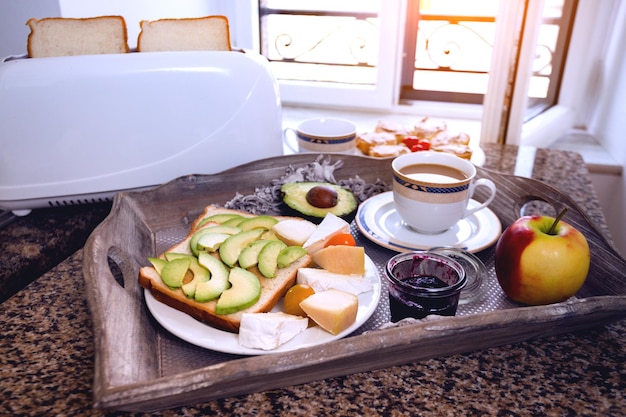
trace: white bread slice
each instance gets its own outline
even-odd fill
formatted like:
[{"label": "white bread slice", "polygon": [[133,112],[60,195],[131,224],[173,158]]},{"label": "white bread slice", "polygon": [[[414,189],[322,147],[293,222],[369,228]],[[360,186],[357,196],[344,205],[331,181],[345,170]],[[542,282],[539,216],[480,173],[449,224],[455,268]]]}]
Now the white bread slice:
[{"label": "white bread slice", "polygon": [[224,16],[216,15],[197,18],[163,19],[151,21],[144,20],[140,22],[141,31],[138,36],[137,47],[138,52],[181,51],[231,51],[230,33],[228,19]]},{"label": "white bread slice", "polygon": [[[187,237],[189,238],[194,233],[201,228],[205,227],[210,224],[208,223],[201,224],[205,218],[211,217],[213,215],[230,214],[238,215],[244,217],[254,217],[255,215],[249,213],[244,211],[237,210],[224,208],[212,205],[208,205],[210,206],[206,206],[202,213],[195,218],[190,228],[190,231]],[[274,216],[278,219],[282,217]]]},{"label": "white bread slice", "polygon": [[57,18],[29,19],[26,24],[30,27],[31,31],[27,40],[27,49],[29,57],[34,58],[43,57],[125,53],[129,52],[127,29],[124,18],[120,16],[102,16],[90,18]]},{"label": "white bread slice", "polygon": [[[312,262],[312,257],[307,254],[285,268],[278,269],[276,278],[265,278],[256,267],[248,269],[259,278],[262,289],[260,298],[253,306],[235,313],[226,315],[217,315],[215,311],[216,301],[201,303],[186,297],[181,288],[173,289],[164,284],[160,276],[152,266],[146,266],[139,269],[139,283],[142,287],[150,290],[155,299],[169,306],[186,313],[202,322],[223,330],[236,333],[239,328],[241,318],[243,313],[262,313],[270,311],[284,295],[289,288],[295,284],[298,269],[309,266]],[[254,217],[246,212],[212,206],[208,206],[198,218],[194,221],[190,232],[182,241],[168,249],[166,252],[171,252],[191,254],[189,242],[195,230],[194,226],[198,224],[201,220],[214,214],[227,213],[239,214],[245,217]],[[207,223],[201,227],[207,227],[216,223]],[[286,219],[290,217],[275,216],[279,219]]]}]

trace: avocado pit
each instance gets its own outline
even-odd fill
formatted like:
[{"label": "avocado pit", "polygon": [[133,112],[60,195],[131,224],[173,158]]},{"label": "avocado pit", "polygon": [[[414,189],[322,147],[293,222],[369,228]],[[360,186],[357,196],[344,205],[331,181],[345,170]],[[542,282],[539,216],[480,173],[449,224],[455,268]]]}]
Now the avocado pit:
[{"label": "avocado pit", "polygon": [[329,212],[347,221],[351,221],[355,215],[358,204],[356,196],[348,189],[336,184],[323,182],[301,182],[299,183],[286,183],[281,186],[282,199],[285,207],[285,214],[290,215],[295,215],[302,217],[315,223],[319,223]]},{"label": "avocado pit", "polygon": [[306,201],[311,205],[318,208],[328,208],[335,207],[338,202],[338,195],[337,191],[333,188],[325,185],[319,185],[311,188],[306,194]]}]

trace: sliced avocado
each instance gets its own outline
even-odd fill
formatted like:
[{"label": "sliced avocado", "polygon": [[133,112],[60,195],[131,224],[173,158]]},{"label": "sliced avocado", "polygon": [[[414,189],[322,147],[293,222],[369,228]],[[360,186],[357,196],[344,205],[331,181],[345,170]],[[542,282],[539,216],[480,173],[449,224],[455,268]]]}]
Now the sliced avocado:
[{"label": "sliced avocado", "polygon": [[158,274],[161,275],[161,272],[163,267],[167,262],[165,259],[153,257],[149,257],[148,259]]},{"label": "sliced avocado", "polygon": [[187,283],[184,279],[181,287],[184,294],[189,298],[193,298],[196,292],[197,286],[201,283],[209,280],[211,276],[209,270],[199,264],[198,259],[194,257],[190,257],[189,270],[194,275]]},{"label": "sliced avocado", "polygon": [[222,224],[226,221],[235,217],[242,217],[238,214],[234,213],[217,213],[219,214],[214,214],[207,217],[203,219],[198,223],[197,228],[198,228],[203,225],[210,222],[218,223]]},{"label": "sliced avocado", "polygon": [[207,302],[218,298],[230,285],[228,280],[229,276],[229,271],[225,264],[222,261],[211,255],[206,253],[200,253],[198,259],[199,264],[210,271],[210,280],[204,281],[200,283],[196,286],[195,296],[195,300],[199,302]]},{"label": "sliced avocado", "polygon": [[201,236],[198,240],[195,246],[198,252],[198,255],[203,252],[214,252],[218,250],[220,246],[228,237],[232,236],[231,234],[223,233],[206,233]]},{"label": "sliced avocado", "polygon": [[193,256],[189,254],[184,253],[170,252],[166,252],[165,251],[164,256],[167,261],[172,261],[178,259],[189,259],[193,258]]},{"label": "sliced avocado", "polygon": [[277,219],[271,216],[267,215],[259,215],[261,216],[256,216],[245,220],[238,224],[238,227],[245,231],[246,230],[250,230],[256,228],[262,228],[266,230],[270,230],[278,221]]},{"label": "sliced avocado", "polygon": [[247,269],[258,264],[258,257],[260,252],[264,246],[270,242],[271,240],[260,239],[251,243],[251,244],[242,250],[238,258],[239,266],[245,269]]},{"label": "sliced avocado", "polygon": [[235,216],[223,222],[222,225],[230,226],[234,226],[237,227],[241,222],[245,221],[248,217],[245,217],[238,215]]},{"label": "sliced avocado", "polygon": [[191,238],[189,242],[192,253],[197,256],[199,252],[198,246],[198,242],[204,234],[213,233],[223,233],[233,235],[241,232],[241,229],[232,226],[222,225],[217,225],[213,226],[209,226],[205,228],[199,230],[194,233]]},{"label": "sliced avocado", "polygon": [[161,278],[165,284],[171,288],[178,288],[182,286],[188,271],[191,260],[191,258],[187,257],[180,257],[182,258],[170,260],[163,266],[161,274]]},{"label": "sliced avocado", "polygon": [[266,230],[260,237],[260,239],[267,240],[279,240],[278,236],[276,234],[273,230]]},{"label": "sliced avocado", "polygon": [[278,241],[272,241],[263,247],[260,252],[258,258],[258,268],[262,275],[267,278],[273,278],[276,276],[277,264],[278,263],[277,259],[280,253],[283,249],[287,247],[286,243],[276,240]]},{"label": "sliced avocado", "polygon": [[286,206],[296,214],[316,223],[318,223],[325,217],[327,213],[331,213],[347,221],[351,221],[355,214],[358,206],[358,202],[355,196],[351,191],[336,184],[319,182],[302,182],[298,183],[287,183],[281,186],[282,199]]},{"label": "sliced avocado", "polygon": [[238,260],[239,255],[243,249],[259,238],[264,231],[264,229],[251,229],[253,230],[243,231],[228,238],[222,243],[219,249],[219,253],[222,261],[230,267],[233,267]]},{"label": "sliced avocado", "polygon": [[288,246],[282,250],[278,255],[277,260],[277,268],[283,268],[288,266],[294,262],[299,259],[307,253],[303,247],[299,246]]},{"label": "sliced avocado", "polygon": [[249,307],[253,305],[259,300],[261,293],[261,285],[258,277],[251,272],[239,267],[231,268],[228,279],[231,285],[231,287],[223,292],[216,303],[216,314],[220,315],[231,314]]}]

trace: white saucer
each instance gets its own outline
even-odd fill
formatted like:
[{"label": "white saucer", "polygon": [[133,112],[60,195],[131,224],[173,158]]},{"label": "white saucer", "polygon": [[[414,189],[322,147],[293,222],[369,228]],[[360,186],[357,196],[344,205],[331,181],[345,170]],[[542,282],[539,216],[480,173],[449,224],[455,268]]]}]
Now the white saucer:
[{"label": "white saucer", "polygon": [[[359,229],[368,239],[381,246],[395,251],[402,252],[417,250],[425,250],[435,247],[457,247],[473,253],[478,252],[487,248],[497,241],[501,233],[501,224],[497,216],[488,208],[484,208],[461,220],[454,226],[443,233],[432,235],[419,233],[408,227],[401,219],[395,209],[392,192],[385,192],[370,198],[360,205],[355,220]],[[470,208],[480,204],[474,200],[470,200]]]}]

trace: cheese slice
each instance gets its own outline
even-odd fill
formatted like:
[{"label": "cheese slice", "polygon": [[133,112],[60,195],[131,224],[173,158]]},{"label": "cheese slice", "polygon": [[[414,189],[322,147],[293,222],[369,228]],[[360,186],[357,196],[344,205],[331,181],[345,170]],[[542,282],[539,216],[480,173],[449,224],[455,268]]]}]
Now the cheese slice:
[{"label": "cheese slice", "polygon": [[278,238],[290,246],[302,246],[317,228],[317,224],[304,219],[288,219],[279,222],[272,227],[272,229]]},{"label": "cheese slice", "polygon": [[323,220],[320,223],[315,230],[302,245],[306,249],[309,254],[313,254],[323,248],[330,239],[335,235],[341,233],[350,233],[350,227],[349,223],[337,216],[331,213],[327,213]]},{"label": "cheese slice", "polygon": [[334,245],[322,249],[312,254],[313,262],[322,268],[333,273],[342,274],[350,274],[363,275],[365,272],[365,253],[363,247],[356,246]]},{"label": "cheese slice", "polygon": [[313,268],[300,268],[297,273],[297,283],[311,286],[317,292],[321,292],[330,289],[335,289],[351,293],[356,295],[372,290],[372,282],[363,275],[350,274],[350,275],[333,273],[323,269]]},{"label": "cheese slice", "polygon": [[356,320],[358,308],[358,297],[350,293],[333,289],[330,289],[325,291],[316,293],[308,297],[300,303],[300,306],[307,315],[321,327],[334,335],[341,333],[352,325]]},{"label": "cheese slice", "polygon": [[283,312],[272,312],[268,313],[243,313],[240,321],[239,338],[239,344],[245,347],[266,350],[271,350],[276,348],[292,339],[297,335],[307,329],[308,325],[308,318],[287,314]]}]

